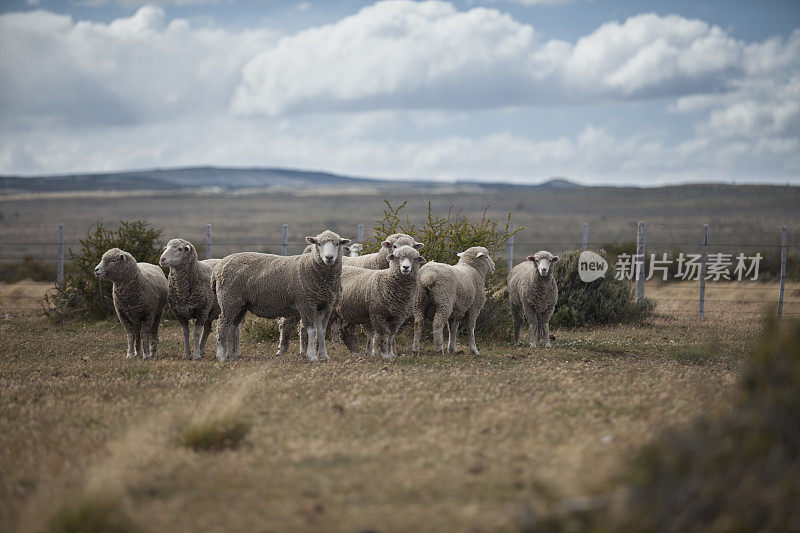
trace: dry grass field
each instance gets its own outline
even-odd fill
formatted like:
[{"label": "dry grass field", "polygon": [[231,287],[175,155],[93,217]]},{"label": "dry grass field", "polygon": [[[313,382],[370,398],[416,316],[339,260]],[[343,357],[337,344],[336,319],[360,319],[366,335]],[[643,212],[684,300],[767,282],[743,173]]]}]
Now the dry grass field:
[{"label": "dry grass field", "polygon": [[580,505],[584,498],[615,492],[618,474],[634,452],[667,427],[682,426],[701,413],[725,413],[738,366],[761,326],[754,314],[718,315],[702,323],[682,315],[660,314],[642,324],[555,331],[556,347],[550,350],[512,347],[508,342],[480,341],[482,355],[410,356],[408,337],[398,339],[401,356],[392,362],[351,357],[337,345],[328,364],[310,364],[300,360],[295,351],[280,360],[273,355],[277,344],[243,336],[243,359],[230,363],[216,363],[209,348],[205,358],[195,363],[179,359],[180,328],[173,322],[163,323],[161,358],[152,361],[126,360],[124,333],[117,322],[55,324],[42,316],[15,314],[0,324],[0,329],[0,478],[0,531],[66,530],[100,524],[99,529],[158,531],[283,531],[524,530],[531,510]]},{"label": "dry grass field", "polygon": [[[401,356],[391,362],[350,356],[338,345],[327,364],[310,364],[298,358],[296,341],[290,356],[275,358],[276,342],[244,334],[242,359],[221,365],[212,357],[213,335],[204,360],[192,362],[179,359],[181,335],[177,322],[163,322],[160,358],[151,361],[125,360],[125,334],[117,321],[55,323],[41,314],[41,298],[52,284],[25,281],[0,287],[0,531],[297,531],[453,531],[524,530],[531,525],[531,512],[580,507],[590,498],[618,493],[620,474],[636,451],[670,427],[683,427],[700,414],[713,415],[729,411],[737,371],[762,327],[761,314],[777,305],[777,283],[708,283],[707,320],[697,322],[697,283],[647,283],[646,295],[656,300],[656,314],[643,323],[556,331],[553,350],[514,347],[506,340],[479,340],[480,358],[468,354],[411,356],[407,332],[397,340]],[[637,219],[648,220],[648,241],[669,250],[699,240],[700,224],[710,223],[710,241],[737,252],[777,245],[779,228],[788,225],[793,254],[800,229],[798,188],[694,186],[644,190],[605,188],[570,191],[504,190],[428,195],[410,191],[387,195],[395,205],[408,199],[407,215],[421,223],[429,200],[440,215],[452,205],[474,218],[488,206],[494,218],[513,210],[516,223],[527,227],[516,239],[520,258],[533,249],[567,250],[579,246],[584,220],[590,223],[590,243],[632,241]],[[52,258],[54,236],[56,224],[64,221],[66,242],[75,244],[93,222],[144,219],[170,236],[181,235],[202,243],[206,223],[214,224],[214,256],[241,249],[278,249],[281,223],[289,222],[292,242],[327,226],[348,235],[382,215],[382,195],[309,191],[302,193],[196,196],[183,193],[0,197],[1,262],[18,260],[24,252]],[[800,313],[800,283],[787,284],[787,317]]]}]

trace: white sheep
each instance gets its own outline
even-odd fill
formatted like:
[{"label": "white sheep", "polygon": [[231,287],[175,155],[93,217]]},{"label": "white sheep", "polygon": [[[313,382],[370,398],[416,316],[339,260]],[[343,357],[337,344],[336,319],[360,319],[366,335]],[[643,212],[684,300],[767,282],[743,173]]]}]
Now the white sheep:
[{"label": "white sheep", "polygon": [[424,320],[432,320],[434,343],[437,352],[444,353],[443,332],[444,325],[448,324],[449,332],[448,350],[455,353],[459,325],[463,319],[467,322],[468,329],[470,352],[479,355],[474,336],[475,323],[485,301],[485,277],[495,271],[495,264],[485,247],[472,247],[458,254],[459,260],[455,266],[433,262],[429,262],[420,268],[418,288],[413,306],[414,324],[414,338],[412,351],[418,355]]},{"label": "white sheep", "polygon": [[[388,235],[381,245],[380,251],[374,253],[353,257],[348,257],[347,249],[343,250],[343,265],[352,266],[376,270],[381,270],[389,267],[388,254],[402,246],[410,246],[417,250],[424,247],[423,243],[416,242],[414,238],[409,235],[401,233]],[[297,325],[297,318],[289,317],[281,320],[279,324],[280,334],[280,346],[279,353],[283,353],[288,349],[289,341],[292,332]],[[330,336],[333,345],[341,328],[340,320],[334,314],[331,318],[330,327]],[[372,351],[372,336],[368,330],[367,335],[367,350]],[[301,330],[301,352],[304,348],[304,338]],[[307,246],[303,253],[309,253],[312,246]],[[394,345],[394,333],[391,337],[391,344]]]},{"label": "white sheep", "polygon": [[156,357],[158,344],[158,331],[162,314],[167,300],[168,286],[166,277],[159,266],[147,263],[137,263],[131,254],[118,248],[113,248],[105,252],[100,263],[95,267],[94,272],[99,279],[107,279],[113,282],[113,301],[116,313],[126,332],[128,344],[127,359],[136,355],[145,358]]},{"label": "white sheep", "polygon": [[[397,357],[393,340],[398,329],[411,314],[413,299],[417,286],[417,280],[420,264],[426,262],[417,250],[409,246],[402,246],[387,256],[389,263],[389,268],[381,270],[366,269],[358,267],[344,266],[342,270],[342,298],[336,313],[342,322],[342,334],[343,340],[353,355],[357,350],[356,328],[359,324],[364,326],[369,339],[375,333],[374,350],[373,355],[377,355],[378,351],[385,360]],[[371,343],[367,343],[367,354],[370,353]]]},{"label": "white sheep", "polygon": [[388,254],[400,247],[406,245],[414,248],[420,250],[424,245],[415,241],[415,239],[407,234],[399,233],[390,235],[381,243],[381,247],[379,251],[374,253],[362,255],[355,257],[344,257],[343,264],[349,266],[353,266],[377,270],[387,269],[389,265]]},{"label": "white sheep", "polygon": [[349,257],[359,257],[363,251],[363,244],[361,243],[352,243],[350,246],[350,250]]},{"label": "white sheep", "polygon": [[[239,355],[238,336],[239,325],[248,311],[263,318],[293,317],[299,316],[309,339],[305,356],[310,360],[328,359],[324,335],[330,315],[338,304],[341,294],[342,246],[350,244],[350,240],[342,238],[332,231],[327,230],[314,237],[306,237],[307,242],[314,245],[312,253],[293,256],[283,256],[251,252],[234,253],[219,262],[212,273],[212,283],[221,311],[218,321],[217,343],[217,357],[222,360]],[[283,351],[279,348],[278,355],[282,355]]]},{"label": "white sheep", "polygon": [[534,348],[543,343],[545,347],[550,348],[551,344],[549,338],[549,322],[558,299],[558,289],[553,273],[553,264],[560,259],[546,251],[539,251],[532,255],[527,257],[525,261],[517,265],[512,269],[507,278],[510,304],[514,327],[514,345],[520,345],[520,327],[526,321],[529,325],[529,345]]},{"label": "white sheep", "polygon": [[[168,243],[159,260],[159,264],[170,269],[168,280],[168,301],[183,329],[184,342],[183,359],[192,356],[195,360],[201,358],[214,320],[219,316],[220,310],[210,284],[212,270],[221,259],[210,259],[199,261],[195,247],[189,241],[182,239],[172,239]],[[194,349],[193,354],[190,346],[189,321],[194,319]]]}]

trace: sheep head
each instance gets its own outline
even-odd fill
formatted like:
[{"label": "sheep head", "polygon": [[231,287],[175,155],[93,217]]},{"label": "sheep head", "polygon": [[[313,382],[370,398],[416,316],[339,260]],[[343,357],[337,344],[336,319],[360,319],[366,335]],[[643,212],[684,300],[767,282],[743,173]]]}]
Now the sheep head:
[{"label": "sheep head", "polygon": [[464,251],[457,254],[459,258],[459,263],[465,263],[470,265],[478,270],[485,275],[493,273],[495,270],[495,264],[490,256],[487,248],[478,246],[479,247],[471,247]]},{"label": "sheep head", "polygon": [[118,248],[112,248],[103,254],[102,258],[94,270],[95,276],[101,279],[107,279],[113,281],[121,281],[125,279],[128,274],[136,265],[136,261],[131,254]]},{"label": "sheep head", "polygon": [[541,250],[532,255],[527,257],[526,259],[533,262],[540,276],[547,277],[552,271],[552,264],[559,260],[559,257],[554,255],[547,251]]},{"label": "sheep head", "polygon": [[306,241],[314,247],[312,251],[315,261],[328,265],[332,265],[339,261],[342,256],[342,247],[350,245],[351,239],[342,238],[334,232],[327,230],[314,237],[306,236]]},{"label": "sheep head", "polygon": [[420,256],[419,252],[414,248],[408,245],[404,245],[389,254],[387,258],[390,262],[390,267],[398,271],[403,275],[415,274],[418,270],[420,265],[426,261],[424,257]]},{"label": "sheep head", "polygon": [[159,266],[173,268],[191,261],[197,261],[197,253],[195,248],[192,243],[184,239],[172,239],[167,244],[159,260]]}]

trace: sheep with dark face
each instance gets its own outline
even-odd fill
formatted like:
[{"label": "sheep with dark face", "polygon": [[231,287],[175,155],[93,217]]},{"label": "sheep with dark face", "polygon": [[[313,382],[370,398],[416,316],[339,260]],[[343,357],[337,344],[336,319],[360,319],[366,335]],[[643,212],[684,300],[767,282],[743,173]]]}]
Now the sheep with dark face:
[{"label": "sheep with dark face", "polygon": [[[366,269],[358,267],[344,266],[342,272],[342,299],[336,313],[342,322],[342,338],[352,354],[357,352],[356,328],[359,324],[366,327],[368,338],[375,334],[374,350],[373,355],[379,354],[386,360],[397,356],[393,340],[398,329],[411,314],[413,298],[416,291],[419,265],[425,261],[416,249],[409,246],[402,246],[388,255],[389,268],[381,270]],[[368,355],[370,350],[370,342],[367,346]]]},{"label": "sheep with dark face", "polygon": [[[309,360],[328,359],[324,335],[330,315],[338,304],[341,294],[342,247],[350,243],[350,239],[344,239],[332,231],[325,231],[314,237],[305,237],[308,243],[314,245],[311,253],[292,256],[286,256],[249,252],[235,253],[221,260],[212,273],[212,283],[221,311],[218,321],[218,342],[217,357],[222,360],[239,355],[238,336],[239,326],[247,311],[264,318],[299,317],[309,340],[304,354]],[[278,356],[284,352],[279,349]]]},{"label": "sheep with dark face", "polygon": [[474,331],[477,318],[485,302],[485,277],[496,269],[486,247],[472,247],[458,254],[459,260],[455,266],[433,262],[429,262],[420,268],[418,288],[413,306],[414,322],[414,339],[412,352],[419,353],[422,330],[425,320],[432,320],[434,343],[436,352],[444,353],[443,330],[446,323],[448,325],[449,333],[448,351],[455,353],[459,325],[462,320],[467,321],[470,352],[479,355],[475,340]]},{"label": "sheep with dark face", "polygon": [[131,254],[118,248],[113,248],[105,252],[100,263],[95,267],[94,272],[99,279],[106,279],[113,282],[113,301],[116,313],[126,332],[128,344],[127,358],[131,358],[135,355],[145,359],[157,356],[158,340],[158,331],[162,314],[167,300],[168,289],[167,278],[158,266],[147,263],[137,263]]},{"label": "sheep with dark face", "polygon": [[559,258],[546,251],[539,251],[532,255],[527,257],[525,261],[515,266],[508,275],[508,283],[509,297],[514,327],[514,345],[520,345],[520,329],[524,321],[529,324],[529,340],[530,348],[542,344],[547,348],[551,347],[549,336],[549,321],[553,313],[558,297],[558,289],[553,273],[553,265]]},{"label": "sheep with dark face", "polygon": [[[212,270],[221,259],[210,259],[199,261],[195,247],[189,241],[182,239],[171,239],[160,257],[159,265],[170,268],[168,279],[168,301],[183,329],[184,341],[183,358],[202,359],[202,354],[214,320],[219,316],[220,310],[210,283]],[[189,322],[195,319],[193,355],[190,347]]]}]

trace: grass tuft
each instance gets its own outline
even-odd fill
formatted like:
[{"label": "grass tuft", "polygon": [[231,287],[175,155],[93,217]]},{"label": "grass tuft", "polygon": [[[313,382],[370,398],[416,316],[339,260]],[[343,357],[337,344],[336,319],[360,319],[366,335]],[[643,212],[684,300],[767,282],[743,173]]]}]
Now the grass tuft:
[{"label": "grass tuft", "polygon": [[181,441],[183,445],[198,451],[202,450],[213,451],[236,448],[247,435],[252,425],[250,417],[243,413],[223,413],[216,415],[197,417],[191,421],[184,429],[181,436]]},{"label": "grass tuft", "polygon": [[46,530],[55,533],[130,533],[140,530],[134,524],[122,505],[121,498],[100,494],[85,494],[79,498],[67,502],[58,509],[48,522]]}]

